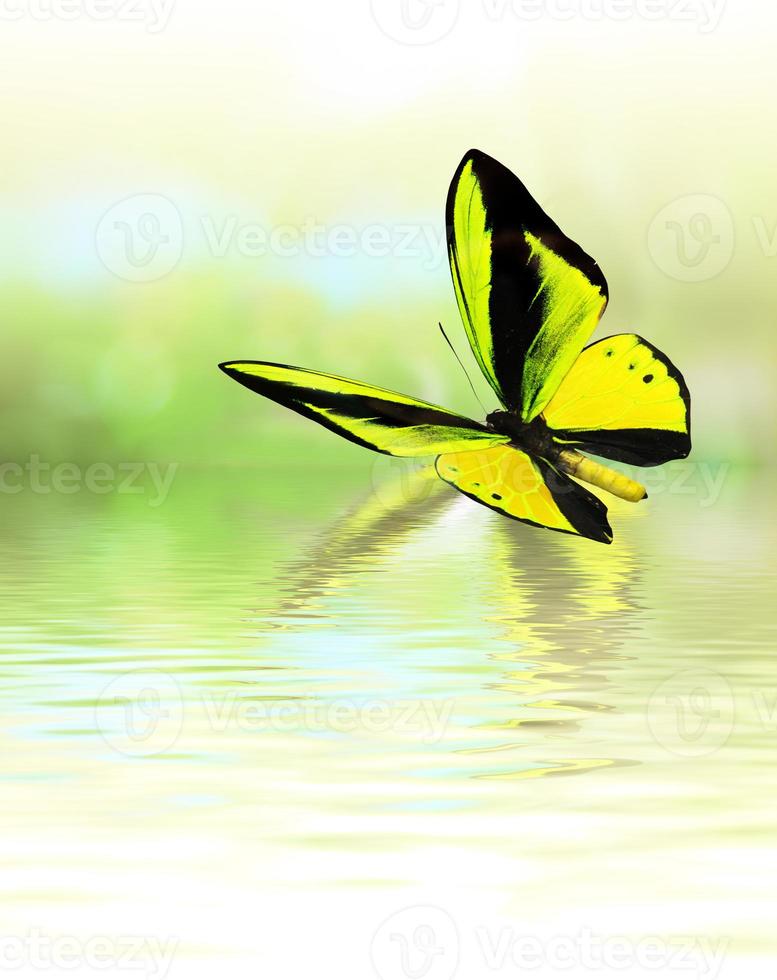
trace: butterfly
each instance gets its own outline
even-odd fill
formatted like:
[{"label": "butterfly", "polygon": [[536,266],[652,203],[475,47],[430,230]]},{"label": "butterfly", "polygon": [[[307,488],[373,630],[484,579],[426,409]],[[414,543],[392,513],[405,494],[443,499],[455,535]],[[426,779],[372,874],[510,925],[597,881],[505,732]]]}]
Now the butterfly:
[{"label": "butterfly", "polygon": [[218,367],[241,384],[371,450],[399,457],[434,456],[439,477],[482,505],[524,523],[608,543],[613,541],[605,504],[577,480],[635,502],[647,496],[643,486],[584,454],[650,467],[690,453],[690,396],[682,375],[662,352],[634,333],[617,334],[586,345],[608,302],[608,285],[597,263],[558,228],[511,170],[483,152],[471,149],[462,159],[451,182],[446,205],[448,252],[456,299],[474,357],[501,406],[480,423],[424,401],[367,384],[312,370],[264,361],[227,361]]}]

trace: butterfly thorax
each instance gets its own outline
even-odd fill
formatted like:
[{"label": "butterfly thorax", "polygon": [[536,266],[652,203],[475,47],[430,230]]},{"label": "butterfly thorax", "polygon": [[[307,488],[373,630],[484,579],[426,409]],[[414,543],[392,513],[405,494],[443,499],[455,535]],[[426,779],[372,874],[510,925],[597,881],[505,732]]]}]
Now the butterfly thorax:
[{"label": "butterfly thorax", "polygon": [[521,449],[535,456],[550,460],[554,460],[559,451],[542,416],[538,416],[529,422],[524,422],[518,415],[508,411],[499,410],[487,415],[486,422],[489,428],[504,435],[509,436],[512,443]]}]

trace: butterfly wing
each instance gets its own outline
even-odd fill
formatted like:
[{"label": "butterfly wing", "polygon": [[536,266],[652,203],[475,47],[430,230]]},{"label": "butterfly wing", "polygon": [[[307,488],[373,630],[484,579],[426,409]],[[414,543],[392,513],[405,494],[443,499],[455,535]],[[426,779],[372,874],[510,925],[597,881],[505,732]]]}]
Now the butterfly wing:
[{"label": "butterfly wing", "polygon": [[441,454],[436,461],[437,475],[466,495],[500,513],[532,525],[582,536],[604,543],[612,542],[612,532],[607,519],[607,509],[599,499],[545,461],[533,458],[512,446],[496,446],[480,450]]},{"label": "butterfly wing", "polygon": [[690,396],[683,377],[665,355],[639,336],[632,334],[623,334],[606,338],[585,348],[544,410],[544,418],[557,440],[604,457],[644,466],[658,465],[671,459],[686,457],[690,451]]},{"label": "butterfly wing", "polygon": [[315,421],[353,442],[388,455],[413,457],[485,447],[507,442],[508,437],[497,434],[479,423],[457,415],[434,405],[374,386],[319,372],[275,363],[252,361],[232,361],[218,365],[224,372],[250,389]]},{"label": "butterfly wing", "polygon": [[528,422],[543,410],[588,340],[604,310],[608,299],[607,283],[596,262],[562,232],[529,193],[519,179],[500,163],[480,151],[472,150],[463,157],[449,188],[446,211],[450,265],[459,308],[474,354],[484,374],[505,407],[518,413]]}]

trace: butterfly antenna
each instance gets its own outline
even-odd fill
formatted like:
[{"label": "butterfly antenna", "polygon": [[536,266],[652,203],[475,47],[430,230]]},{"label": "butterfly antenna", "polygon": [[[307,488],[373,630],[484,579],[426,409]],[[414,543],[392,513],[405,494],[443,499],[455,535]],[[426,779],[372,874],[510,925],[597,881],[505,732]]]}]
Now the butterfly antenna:
[{"label": "butterfly antenna", "polygon": [[475,396],[485,415],[487,411],[480,398],[463,363],[446,333],[441,323],[438,323],[439,327],[444,338],[462,369]]}]

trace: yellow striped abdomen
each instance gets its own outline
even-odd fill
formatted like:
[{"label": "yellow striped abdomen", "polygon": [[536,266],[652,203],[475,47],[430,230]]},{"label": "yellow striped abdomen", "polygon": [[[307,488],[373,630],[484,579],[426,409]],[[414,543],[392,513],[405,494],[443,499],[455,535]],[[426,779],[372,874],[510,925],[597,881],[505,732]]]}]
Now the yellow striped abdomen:
[{"label": "yellow striped abdomen", "polygon": [[607,491],[625,500],[632,502],[637,502],[647,497],[647,492],[642,485],[622,474],[588,458],[576,450],[566,449],[561,452],[558,458],[558,466],[564,472],[594,486]]}]

